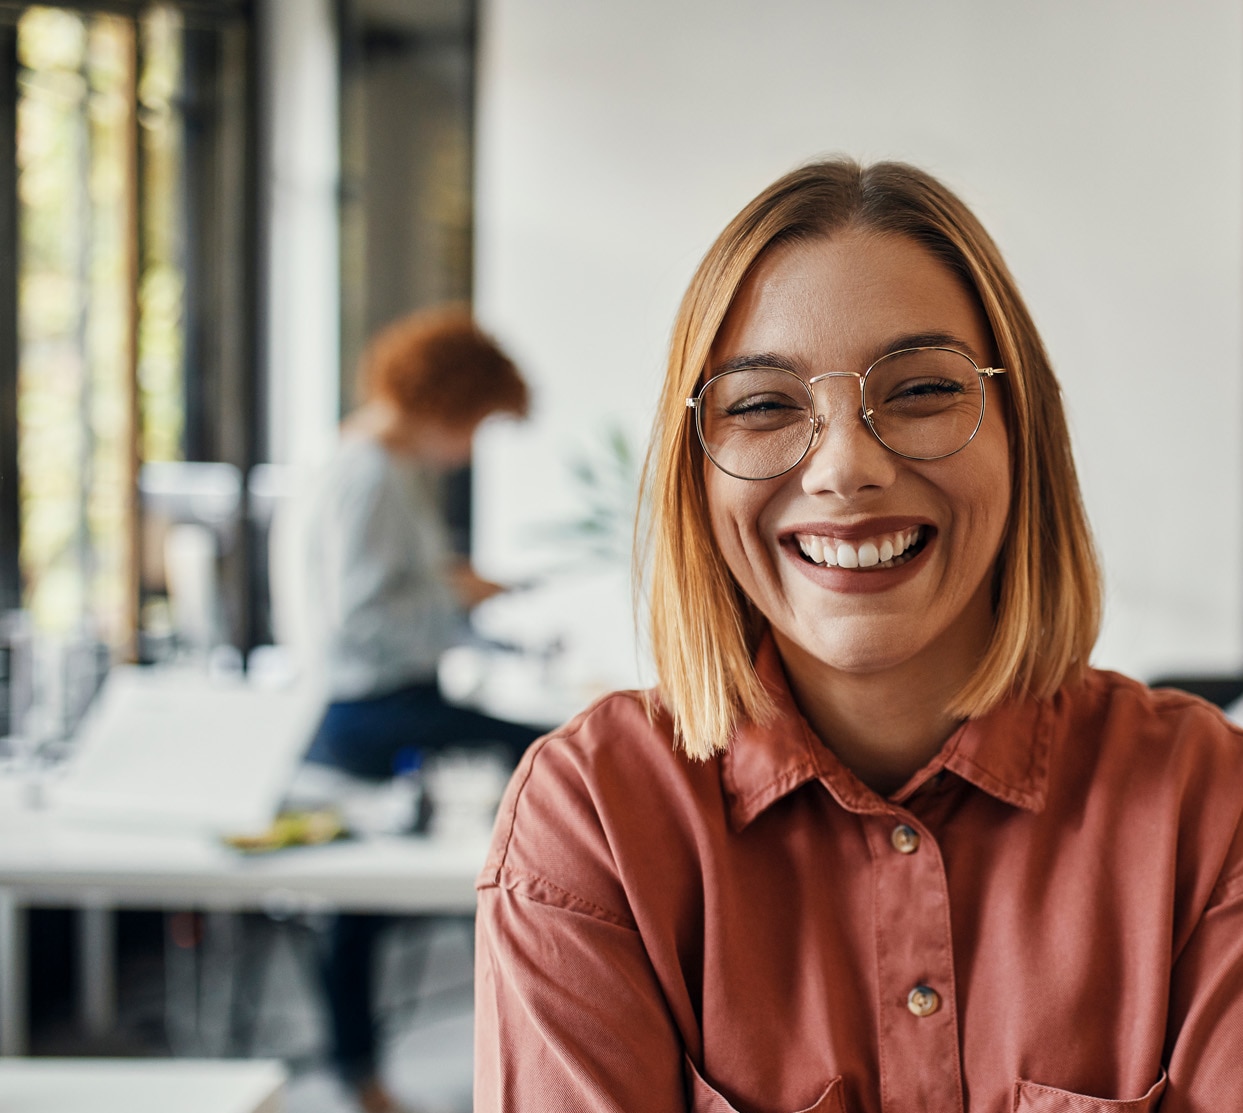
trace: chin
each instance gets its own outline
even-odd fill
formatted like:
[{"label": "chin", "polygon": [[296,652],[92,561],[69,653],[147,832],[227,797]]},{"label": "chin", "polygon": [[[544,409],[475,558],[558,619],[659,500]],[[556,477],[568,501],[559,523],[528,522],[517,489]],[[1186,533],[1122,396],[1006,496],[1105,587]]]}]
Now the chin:
[{"label": "chin", "polygon": [[777,632],[778,641],[794,647],[797,652],[820,663],[829,669],[846,674],[865,675],[898,668],[915,658],[924,647],[905,638],[886,637],[877,633],[875,620],[870,620],[866,630],[842,629],[827,637],[823,632],[804,637],[797,631],[793,637]]}]

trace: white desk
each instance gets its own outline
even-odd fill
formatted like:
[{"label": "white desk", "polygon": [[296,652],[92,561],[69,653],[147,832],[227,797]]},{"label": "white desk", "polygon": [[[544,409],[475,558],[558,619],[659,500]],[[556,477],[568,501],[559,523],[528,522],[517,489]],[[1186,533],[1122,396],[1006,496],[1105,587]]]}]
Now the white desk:
[{"label": "white desk", "polygon": [[282,1064],[264,1061],[77,1059],[40,1059],[0,1061],[0,1109],[23,1113],[166,1113],[279,1113],[283,1108],[283,1095],[286,1073]]},{"label": "white desk", "polygon": [[[194,817],[202,824],[210,815],[230,829],[249,830],[243,819],[270,814],[320,710],[305,693],[284,695],[213,684],[206,678],[175,670],[167,673],[121,670],[84,733],[84,749],[68,772],[79,775],[49,787],[52,801],[77,802],[77,810],[33,809],[23,804],[23,785],[12,776],[0,776],[0,1055],[19,1055],[26,1046],[26,909],[35,905],[82,909],[82,1013],[93,1029],[105,1028],[114,1010],[112,909],[127,907],[172,910],[300,912],[331,911],[472,915],[475,905],[474,881],[486,854],[487,832],[466,839],[378,838],[244,857],[209,836],[171,826]],[[471,678],[472,699],[522,692],[527,702],[506,708],[510,713],[554,722],[565,716],[552,688],[539,682],[539,663],[514,659],[510,668],[488,667]],[[230,777],[261,790],[245,809],[230,791]],[[115,822],[140,816],[163,825],[129,829],[100,825],[102,815]],[[70,814],[97,816],[95,827],[71,820]]]},{"label": "white desk", "polygon": [[[475,907],[474,880],[486,856],[486,834],[455,842],[407,836],[345,841],[314,848],[296,848],[256,857],[244,857],[205,835],[115,830],[59,822],[54,812],[23,809],[10,799],[0,801],[0,1055],[21,1055],[26,1043],[25,911],[30,906],[76,907],[95,913],[86,917],[84,967],[106,981],[111,967],[108,911],[121,907],[168,909],[280,911],[369,911],[414,914],[472,914]],[[107,1011],[111,988],[88,979],[84,992],[97,994],[96,1008]]]}]

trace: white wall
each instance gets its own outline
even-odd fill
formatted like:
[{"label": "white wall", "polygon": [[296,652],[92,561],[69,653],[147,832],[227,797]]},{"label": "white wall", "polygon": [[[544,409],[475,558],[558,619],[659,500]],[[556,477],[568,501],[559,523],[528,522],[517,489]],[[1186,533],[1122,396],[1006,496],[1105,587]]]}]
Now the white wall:
[{"label": "white wall", "polygon": [[[574,510],[564,461],[612,416],[642,437],[653,405],[675,308],[696,261],[725,222],[766,183],[814,154],[912,160],[941,176],[977,210],[1002,247],[1032,307],[1064,384],[1085,492],[1108,574],[1107,620],[1095,661],[1148,677],[1168,669],[1236,669],[1243,663],[1243,357],[1239,312],[1243,303],[1243,7],[1238,0],[1047,0],[1039,5],[991,0],[735,0],[631,0],[619,5],[574,0],[489,0],[484,4],[478,151],[477,305],[481,316],[517,354],[538,389],[539,412],[527,426],[489,431],[477,456],[477,533],[480,562],[498,575],[516,574],[548,559],[532,542],[532,527]],[[576,607],[584,638],[612,638],[618,605]]]}]

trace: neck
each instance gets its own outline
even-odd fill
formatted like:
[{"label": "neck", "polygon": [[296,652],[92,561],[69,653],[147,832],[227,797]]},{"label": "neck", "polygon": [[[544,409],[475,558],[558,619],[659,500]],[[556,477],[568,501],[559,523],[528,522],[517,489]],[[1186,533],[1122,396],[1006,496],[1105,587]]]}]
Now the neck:
[{"label": "neck", "polygon": [[350,435],[367,437],[382,441],[392,435],[399,422],[399,415],[395,408],[379,400],[372,400],[364,403],[349,413],[342,423],[342,431]]},{"label": "neck", "polygon": [[901,666],[872,673],[848,673],[831,668],[774,632],[795,702],[821,740],[864,783],[882,796],[896,791],[935,756],[962,721],[948,712],[949,704],[975,668],[981,652],[956,652],[942,645]]},{"label": "neck", "polygon": [[401,413],[397,407],[382,400],[370,400],[350,413],[342,424],[342,431],[345,435],[367,438],[376,442],[395,455],[424,462],[424,453],[420,451],[420,429]]}]

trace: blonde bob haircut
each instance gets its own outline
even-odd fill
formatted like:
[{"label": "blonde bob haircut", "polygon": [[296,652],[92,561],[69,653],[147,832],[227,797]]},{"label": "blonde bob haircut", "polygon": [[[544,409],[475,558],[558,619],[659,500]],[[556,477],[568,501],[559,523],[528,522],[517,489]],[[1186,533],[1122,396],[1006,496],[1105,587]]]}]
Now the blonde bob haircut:
[{"label": "blonde bob haircut", "polygon": [[680,748],[701,760],[725,749],[740,722],[767,720],[774,708],[752,664],[765,621],[734,580],[713,539],[705,496],[704,461],[687,404],[705,376],[714,340],[742,284],[759,258],[779,244],[828,237],[846,228],[906,236],[927,248],[973,291],[987,316],[1000,365],[1006,368],[1004,388],[1012,466],[1010,510],[994,579],[995,627],[979,667],[947,709],[958,718],[979,717],[1013,694],[1046,698],[1082,673],[1098,632],[1101,606],[1100,572],[1082,503],[1059,386],[1035,327],[996,245],[966,206],[940,182],[914,167],[889,161],[866,166],[836,158],[807,165],[783,177],[755,198],[725,229],[701,261],[680,307],[644,474],[646,521],[637,551],[647,558],[646,589],[661,701],[672,714]]}]

